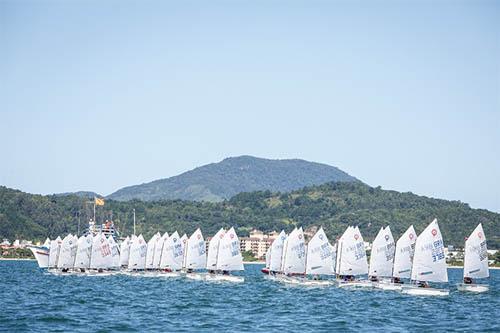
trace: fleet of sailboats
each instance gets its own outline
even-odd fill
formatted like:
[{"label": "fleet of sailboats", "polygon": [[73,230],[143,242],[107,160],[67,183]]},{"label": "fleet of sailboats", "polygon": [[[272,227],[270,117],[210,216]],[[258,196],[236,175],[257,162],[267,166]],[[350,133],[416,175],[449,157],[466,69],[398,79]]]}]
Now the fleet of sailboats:
[{"label": "fleet of sailboats", "polygon": [[[261,270],[270,278],[283,283],[308,286],[321,286],[336,285],[342,288],[376,288],[387,290],[400,291],[405,294],[424,296],[446,296],[450,291],[433,285],[448,283],[443,237],[435,218],[418,236],[411,225],[395,243],[390,226],[380,228],[372,244],[370,259],[368,263],[365,244],[358,226],[349,226],[332,246],[323,228],[319,228],[307,244],[303,229],[295,228],[287,235],[284,230],[277,236],[267,250],[265,267]],[[42,246],[30,247],[40,266],[56,274],[82,274],[100,276],[121,273],[146,276],[183,277],[195,280],[213,281],[244,282],[244,277],[233,273],[244,269],[239,239],[234,228],[228,230],[221,228],[210,240],[207,246],[200,228],[188,237],[185,233],[182,238],[177,231],[170,234],[155,233],[147,243],[142,235],[132,235],[123,239],[119,245],[113,235],[102,232],[77,236],[70,234],[63,238],[58,237],[54,240],[47,239]],[[489,277],[486,237],[480,223],[465,241],[464,272],[464,281],[457,286],[458,291],[475,292],[485,292],[489,289],[487,284],[478,284],[477,280]]]}]

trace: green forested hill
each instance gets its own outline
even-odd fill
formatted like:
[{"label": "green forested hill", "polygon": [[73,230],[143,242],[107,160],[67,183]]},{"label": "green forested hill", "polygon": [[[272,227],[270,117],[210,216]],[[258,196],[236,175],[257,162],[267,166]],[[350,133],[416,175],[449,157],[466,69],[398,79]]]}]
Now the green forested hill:
[{"label": "green forested hill", "polygon": [[273,160],[248,156],[226,158],[222,162],[205,165],[171,178],[157,180],[152,182],[123,188],[108,196],[109,199],[123,201],[135,199],[146,201],[178,199],[196,201],[209,201],[213,202],[222,201],[242,192],[249,192],[261,190],[268,190],[276,192],[287,192],[308,186],[322,184],[333,181],[340,182],[353,182],[358,180],[339,169],[333,166],[296,159]]},{"label": "green forested hill", "polygon": [[[100,220],[113,213],[113,219],[123,234],[129,234],[132,229],[132,208],[136,209],[138,232],[144,233],[148,237],[157,231],[177,231],[190,233],[200,226],[205,235],[212,235],[221,227],[235,226],[243,236],[254,227],[267,231],[284,229],[289,232],[294,226],[323,226],[329,237],[339,236],[348,225],[359,225],[365,239],[371,241],[380,227],[389,224],[396,238],[400,236],[411,223],[419,233],[436,216],[447,244],[462,246],[465,237],[481,222],[487,235],[489,248],[500,248],[500,215],[486,210],[472,209],[465,203],[435,199],[404,193],[373,188],[361,183],[329,183],[323,185],[304,188],[290,193],[273,193],[265,191],[238,194],[229,200],[217,203],[183,201],[179,200],[151,202],[133,201],[123,202],[108,200],[104,207],[98,207],[98,216]],[[0,237],[15,238],[40,239],[77,231],[77,213],[81,212],[82,226],[86,224],[86,217],[91,215],[91,205],[84,209],[85,199],[72,195],[59,197],[32,195],[0,186]]]}]

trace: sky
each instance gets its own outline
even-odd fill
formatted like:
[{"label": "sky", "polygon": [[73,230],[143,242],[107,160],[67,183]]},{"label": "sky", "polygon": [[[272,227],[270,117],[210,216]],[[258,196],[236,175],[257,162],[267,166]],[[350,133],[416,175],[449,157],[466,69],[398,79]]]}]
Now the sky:
[{"label": "sky", "polygon": [[473,207],[500,212],[500,1],[276,1],[60,1],[0,0],[0,184],[32,193],[48,194],[88,189],[106,195],[122,187],[164,178],[231,156],[248,155],[269,158],[298,158],[334,165],[373,186],[469,203]]}]

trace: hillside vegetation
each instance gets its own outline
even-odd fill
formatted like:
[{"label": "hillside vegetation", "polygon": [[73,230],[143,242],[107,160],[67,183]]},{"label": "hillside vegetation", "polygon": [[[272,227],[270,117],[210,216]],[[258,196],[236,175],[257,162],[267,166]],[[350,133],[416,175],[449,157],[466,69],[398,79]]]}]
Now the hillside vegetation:
[{"label": "hillside vegetation", "polygon": [[203,166],[174,177],[163,179],[140,185],[125,187],[108,196],[109,199],[123,201],[137,199],[145,201],[175,199],[216,202],[228,199],[241,192],[249,192],[261,190],[269,190],[273,192],[287,192],[308,186],[323,184],[329,182],[352,182],[358,180],[333,166],[296,159],[278,160],[265,159],[248,156],[239,156],[225,159],[218,163],[214,163]]},{"label": "hillside vegetation", "polygon": [[[395,237],[399,237],[411,223],[419,233],[434,217],[438,219],[446,244],[462,247],[464,239],[478,223],[482,223],[488,238],[488,247],[500,248],[500,215],[486,210],[472,209],[465,203],[428,198],[410,193],[402,193],[370,187],[361,183],[329,183],[324,185],[308,187],[289,193],[275,193],[264,191],[238,194],[229,200],[217,203],[203,202],[193,202],[178,200],[147,202],[137,200],[125,202],[107,200],[105,207],[98,207],[98,222],[112,215],[122,234],[130,234],[132,230],[132,209],[136,208],[137,222],[137,231],[148,237],[157,231],[175,231],[190,233],[200,226],[206,236],[212,235],[221,227],[235,226],[240,235],[246,235],[253,227],[268,231],[284,229],[289,232],[295,226],[323,226],[329,237],[333,238],[340,235],[348,225],[359,225],[365,239],[371,241],[381,226],[390,225]],[[86,199],[73,195],[65,196],[50,196],[32,195],[0,186],[0,237],[34,239],[42,240],[47,236],[51,237],[77,231],[77,213],[81,215],[82,227],[86,225],[87,217],[91,216],[91,204],[84,208]]]}]

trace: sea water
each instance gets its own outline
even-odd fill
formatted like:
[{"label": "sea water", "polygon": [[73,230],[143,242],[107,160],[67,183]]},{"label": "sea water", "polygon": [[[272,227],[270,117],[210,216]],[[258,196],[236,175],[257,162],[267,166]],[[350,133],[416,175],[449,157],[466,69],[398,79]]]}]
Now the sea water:
[{"label": "sea water", "polygon": [[0,330],[8,332],[45,331],[73,332],[152,331],[174,332],[181,331],[212,331],[229,332],[242,331],[281,332],[355,331],[384,332],[419,331],[423,332],[448,331],[500,332],[500,270],[491,270],[489,279],[490,291],[482,294],[463,293],[456,291],[455,285],[461,281],[462,269],[448,269],[451,294],[447,297],[416,297],[392,291],[372,290],[349,290],[332,287],[315,288],[298,286],[289,286],[266,279],[260,271],[261,265],[245,265],[245,282],[240,284],[195,281],[182,278],[157,278],[120,275],[98,277],[88,276],[56,276],[39,269],[35,261],[2,261],[0,265],[0,287],[1,293]]}]

